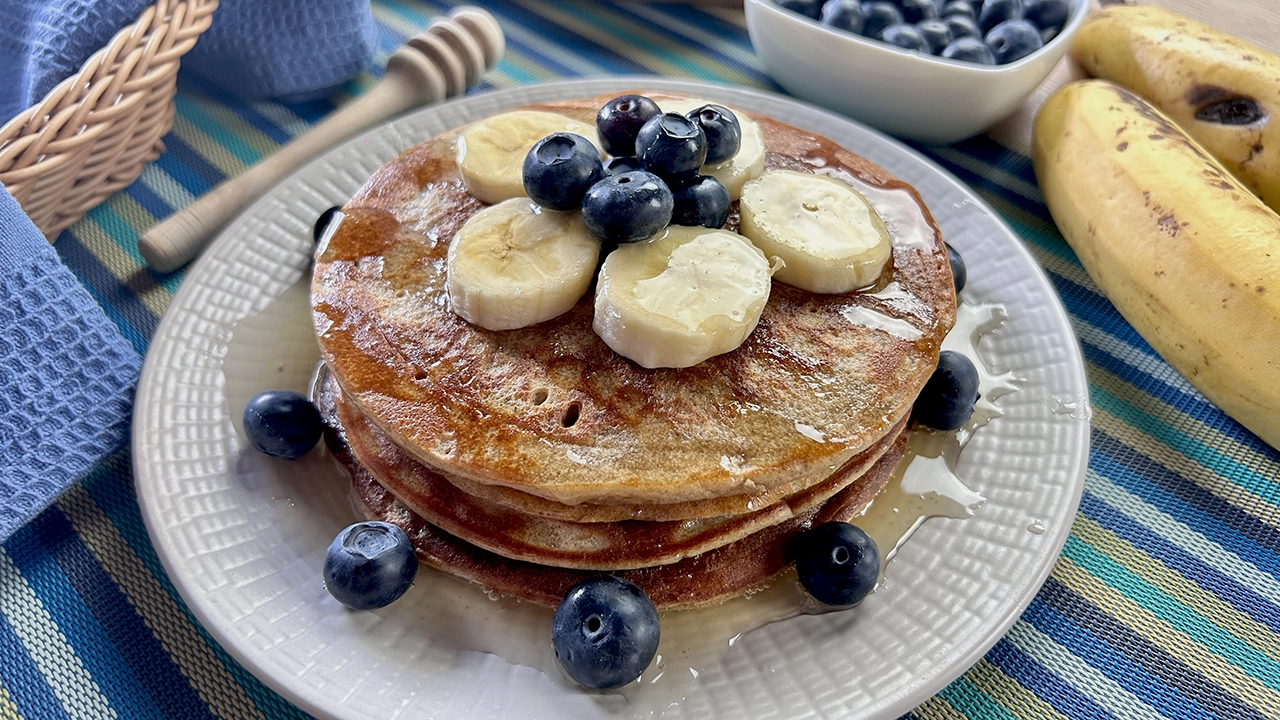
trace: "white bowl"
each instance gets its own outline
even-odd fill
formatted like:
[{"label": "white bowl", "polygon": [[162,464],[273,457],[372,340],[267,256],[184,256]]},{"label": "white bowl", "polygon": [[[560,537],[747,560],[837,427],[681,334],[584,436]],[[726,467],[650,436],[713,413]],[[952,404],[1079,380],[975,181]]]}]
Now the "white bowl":
[{"label": "white bowl", "polygon": [[765,71],[794,96],[831,109],[899,137],[934,144],[949,144],[980,133],[1009,115],[1047,77],[1064,54],[1088,12],[1088,0],[1071,0],[1072,14],[1063,30],[1039,51],[1007,65],[986,66],[942,59],[898,48],[826,26],[776,5],[772,0],[744,0],[748,33]]}]

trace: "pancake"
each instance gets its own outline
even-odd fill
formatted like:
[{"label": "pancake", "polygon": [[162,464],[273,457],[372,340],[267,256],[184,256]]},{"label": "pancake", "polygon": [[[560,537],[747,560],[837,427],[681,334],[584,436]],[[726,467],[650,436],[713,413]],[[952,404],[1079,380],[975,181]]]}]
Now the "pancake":
[{"label": "pancake", "polygon": [[[885,215],[893,242],[893,255],[876,285],[863,292],[820,296],[775,282],[757,328],[740,348],[690,368],[647,370],[614,353],[593,333],[591,293],[566,314],[533,327],[495,333],[471,325],[449,311],[444,290],[445,254],[454,232],[483,205],[467,193],[454,163],[457,129],[417,146],[384,166],[344,208],[345,216],[318,251],[312,286],[313,315],[323,357],[354,406],[414,459],[464,483],[498,486],[563,505],[668,505],[729,497],[743,498],[817,484],[835,469],[888,435],[904,416],[935,366],[941,341],[955,320],[955,297],[945,250],[933,220],[914,190],[874,165],[818,136],[754,115],[763,132],[769,167],[824,173],[882,190],[868,194],[874,205],[891,195],[910,206],[909,214]],[[589,121],[608,97],[535,106]],[[910,333],[880,329],[906,326]],[[522,495],[503,496],[517,505]]]},{"label": "pancake", "polygon": [[[636,583],[661,611],[711,606],[765,587],[792,564],[787,548],[793,536],[817,523],[854,518],[887,483],[906,448],[906,437],[901,435],[860,481],[837,494],[818,508],[730,544],[669,565],[608,573]],[[510,559],[480,548],[442,530],[412,512],[345,451],[342,440],[332,433],[329,440],[334,454],[351,472],[354,501],[366,519],[387,521],[402,527],[412,540],[420,560],[428,566],[477,583],[489,591],[550,607],[557,606],[571,586],[601,572],[552,567]]]},{"label": "pancake", "polygon": [[630,520],[611,523],[576,523],[531,516],[465,493],[440,474],[412,459],[343,400],[333,382],[320,397],[321,404],[334,403],[333,410],[321,409],[327,415],[333,413],[340,422],[354,459],[411,511],[433,525],[465,541],[508,558],[561,567],[596,570],[624,570],[668,564],[730,544],[760,530],[807,513],[843,489],[857,483],[903,432],[906,422],[899,423],[889,435],[856,456],[831,477],[810,488],[751,513],[666,522]]}]

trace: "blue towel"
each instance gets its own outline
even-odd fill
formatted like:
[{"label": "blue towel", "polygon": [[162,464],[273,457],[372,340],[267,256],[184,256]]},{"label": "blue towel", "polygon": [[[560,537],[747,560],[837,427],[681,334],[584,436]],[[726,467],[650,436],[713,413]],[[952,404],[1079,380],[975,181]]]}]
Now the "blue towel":
[{"label": "blue towel", "polygon": [[[204,85],[243,98],[280,97],[299,100],[317,96],[357,74],[371,59],[376,37],[368,0],[221,0],[211,25],[181,62],[183,73]],[[106,44],[120,29],[135,21],[152,0],[0,0],[0,125],[35,102],[65,78],[73,75],[87,58]]]},{"label": "blue towel", "polygon": [[0,186],[0,543],[107,456],[127,441],[133,391],[142,360],[123,337],[6,190]]}]

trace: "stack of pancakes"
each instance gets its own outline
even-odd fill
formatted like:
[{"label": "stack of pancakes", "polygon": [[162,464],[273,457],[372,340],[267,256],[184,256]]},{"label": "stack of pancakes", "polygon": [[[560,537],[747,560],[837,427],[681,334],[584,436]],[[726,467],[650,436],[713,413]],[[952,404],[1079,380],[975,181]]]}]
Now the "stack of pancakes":
[{"label": "stack of pancakes", "polygon": [[[763,132],[769,167],[825,173],[903,194],[920,210],[915,217],[886,217],[894,250],[876,286],[845,295],[818,295],[775,282],[757,328],[740,348],[690,368],[648,370],[614,353],[593,333],[591,292],[566,314],[536,326],[497,333],[471,325],[450,311],[445,294],[446,251],[453,234],[483,205],[467,192],[455,164],[455,129],[409,150],[379,170],[343,209],[344,217],[317,251],[312,290],[313,317],[325,364],[318,401],[331,427],[330,447],[351,472],[356,501],[368,517],[397,523],[407,531],[424,562],[504,594],[554,606],[574,583],[595,574],[616,574],[640,585],[660,609],[712,604],[766,585],[788,566],[787,541],[812,523],[853,517],[883,487],[904,452],[910,406],[936,365],[941,340],[955,320],[955,298],[945,247],[916,191],[828,140],[755,115]],[[528,108],[556,112],[590,123],[609,96]],[[900,235],[927,227],[928,242],[899,242]],[[736,208],[726,228],[737,230]]]}]

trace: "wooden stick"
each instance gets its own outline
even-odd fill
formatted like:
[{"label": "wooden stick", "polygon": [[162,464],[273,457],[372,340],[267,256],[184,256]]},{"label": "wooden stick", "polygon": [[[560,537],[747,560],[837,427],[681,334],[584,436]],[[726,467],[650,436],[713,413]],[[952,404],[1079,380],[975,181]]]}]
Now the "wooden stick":
[{"label": "wooden stick", "polygon": [[[480,8],[465,6],[455,9],[448,20],[440,20],[396,50],[389,59],[384,77],[373,89],[246,171],[224,182],[140,236],[138,249],[151,269],[165,273],[179,268],[197,255],[211,238],[249,205],[298,168],[349,137],[392,118],[408,110],[460,94],[500,59],[506,46],[502,30],[493,16]],[[481,59],[484,67],[475,67]]]}]

